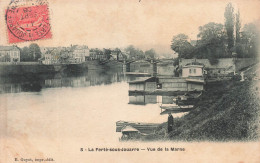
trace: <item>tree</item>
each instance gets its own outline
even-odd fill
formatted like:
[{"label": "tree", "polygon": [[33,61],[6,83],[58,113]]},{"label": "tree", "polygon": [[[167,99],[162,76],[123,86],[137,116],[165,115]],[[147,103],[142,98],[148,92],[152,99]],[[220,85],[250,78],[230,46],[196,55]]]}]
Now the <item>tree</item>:
[{"label": "tree", "polygon": [[134,59],[135,57],[135,49],[133,45],[130,45],[124,50],[129,53],[129,57],[130,59]]},{"label": "tree", "polygon": [[129,53],[130,60],[131,59],[144,59],[145,57],[144,52],[143,51],[138,49],[139,48],[136,48],[132,45],[130,45],[124,50]]},{"label": "tree", "polygon": [[200,42],[203,42],[205,44],[214,44],[214,45],[218,44],[223,43],[224,37],[225,37],[223,29],[223,25],[217,23],[211,22],[209,23],[199,27],[199,34],[197,36]]},{"label": "tree", "polygon": [[29,50],[29,55],[32,56],[33,56],[33,60],[31,61],[38,61],[39,58],[41,58],[41,54],[40,47],[37,45],[39,44],[33,43],[31,45],[30,43]]},{"label": "tree", "polygon": [[137,59],[144,59],[145,57],[145,55],[143,51],[138,49],[136,49],[135,54],[136,52]]},{"label": "tree", "polygon": [[214,23],[215,22],[211,22],[209,23],[199,27],[199,33],[197,36],[198,40],[195,49],[192,54],[193,55],[197,58],[205,58],[209,59],[212,64],[214,64],[217,62],[217,58],[226,57],[225,46],[224,42],[225,38],[224,27],[222,24]]},{"label": "tree", "polygon": [[228,3],[225,9],[224,18],[225,16],[225,27],[227,35],[228,50],[230,54],[232,53],[232,49],[234,46],[234,9],[232,5],[232,3]]},{"label": "tree", "polygon": [[240,14],[239,9],[236,15],[236,43],[237,45],[240,41],[240,33],[241,25]]},{"label": "tree", "polygon": [[145,58],[150,59],[154,59],[156,55],[156,53],[154,49],[150,49],[150,50],[145,51]]},{"label": "tree", "polygon": [[257,57],[259,40],[260,39],[259,35],[259,31],[256,25],[252,23],[249,23],[244,25],[241,37],[241,43],[244,48],[244,57]]},{"label": "tree", "polygon": [[188,36],[184,34],[179,34],[175,36],[174,36],[171,43],[171,49],[177,53],[178,53],[178,57],[181,58],[188,58],[192,57],[190,55],[193,50],[193,46],[188,42]]},{"label": "tree", "polygon": [[30,56],[29,48],[26,46],[21,49],[21,53],[20,54],[21,58],[20,58],[22,62],[31,61],[33,61],[33,56],[32,55]]},{"label": "tree", "polygon": [[104,49],[104,54],[108,60],[110,59],[111,55],[111,50],[109,49]]}]

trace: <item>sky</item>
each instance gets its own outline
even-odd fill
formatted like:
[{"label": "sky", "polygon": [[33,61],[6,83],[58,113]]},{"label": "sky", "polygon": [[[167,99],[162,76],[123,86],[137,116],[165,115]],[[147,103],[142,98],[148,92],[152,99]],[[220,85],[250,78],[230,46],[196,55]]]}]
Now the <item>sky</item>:
[{"label": "sky", "polygon": [[[239,8],[242,24],[253,22],[260,22],[260,0],[168,0],[137,0],[49,0],[50,20],[51,26],[52,38],[47,40],[39,40],[35,42],[18,43],[17,45],[22,47],[27,46],[31,43],[36,43],[42,46],[69,46],[72,44],[87,45],[91,48],[114,48],[116,47],[123,48],[129,45],[133,45],[143,50],[154,48],[158,54],[166,53],[174,53],[170,48],[171,41],[174,35],[181,33],[187,34],[192,39],[196,39],[199,27],[210,22],[224,23],[224,15],[225,7],[230,1],[237,11]],[[5,10],[10,2],[10,0],[0,0],[0,45],[8,45],[7,28],[4,20]]]}]

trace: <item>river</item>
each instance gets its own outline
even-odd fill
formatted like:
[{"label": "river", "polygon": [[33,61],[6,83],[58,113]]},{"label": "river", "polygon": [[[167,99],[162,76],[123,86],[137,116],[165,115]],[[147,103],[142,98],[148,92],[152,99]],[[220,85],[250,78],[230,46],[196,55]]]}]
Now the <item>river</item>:
[{"label": "river", "polygon": [[[128,94],[128,81],[136,80],[136,77],[131,77],[127,76],[121,71],[108,71],[102,70],[94,71],[94,70],[83,74],[73,75],[64,74],[33,76],[5,78],[0,78],[0,90],[1,124],[2,136],[6,136],[12,143],[8,147],[11,149],[7,155],[16,155],[11,151],[16,149],[29,150],[25,155],[34,151],[41,157],[49,157],[58,151],[75,147],[72,151],[76,151],[82,146],[101,145],[105,144],[118,143],[121,133],[116,133],[116,121],[120,120],[142,122],[161,123],[167,121],[167,115],[160,115],[160,97],[153,97],[152,103],[145,103],[141,105],[130,104],[131,97]],[[174,117],[182,116],[183,112],[179,114],[174,114]]]}]

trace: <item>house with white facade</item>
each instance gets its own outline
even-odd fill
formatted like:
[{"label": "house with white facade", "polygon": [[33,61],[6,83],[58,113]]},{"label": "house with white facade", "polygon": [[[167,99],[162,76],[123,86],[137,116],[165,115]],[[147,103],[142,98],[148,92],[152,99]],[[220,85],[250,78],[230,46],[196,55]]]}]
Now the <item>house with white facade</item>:
[{"label": "house with white facade", "polygon": [[18,47],[16,46],[0,46],[0,62],[20,62],[20,51]]},{"label": "house with white facade", "polygon": [[44,56],[44,60],[41,62],[44,64],[50,65],[51,64],[56,64],[60,63],[60,51],[57,49],[53,49],[55,50],[49,50],[45,52]]},{"label": "house with white facade", "polygon": [[189,64],[188,64],[182,67],[182,77],[203,77],[204,71],[204,66],[203,64],[199,64],[199,63],[194,62]]},{"label": "house with white facade", "polygon": [[88,46],[82,45],[84,46],[79,46],[77,45],[73,50],[73,57],[77,63],[85,62],[87,57],[88,59],[90,56],[90,54]]}]

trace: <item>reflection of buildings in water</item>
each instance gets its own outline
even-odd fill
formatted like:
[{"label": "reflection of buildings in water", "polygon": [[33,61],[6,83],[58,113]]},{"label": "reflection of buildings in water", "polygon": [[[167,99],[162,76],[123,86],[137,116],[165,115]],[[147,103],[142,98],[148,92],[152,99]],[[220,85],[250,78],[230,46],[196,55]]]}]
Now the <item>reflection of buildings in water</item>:
[{"label": "reflection of buildings in water", "polygon": [[87,81],[86,77],[84,76],[82,77],[75,77],[77,78],[73,77],[69,78],[53,79],[46,79],[45,82],[45,87],[77,87],[90,86],[90,81]]},{"label": "reflection of buildings in water", "polygon": [[136,104],[139,105],[137,104],[141,105],[145,105],[145,100],[144,96],[129,96],[129,104]]},{"label": "reflection of buildings in water", "polygon": [[0,93],[16,93],[21,92],[22,89],[20,84],[1,84],[0,87]]},{"label": "reflection of buildings in water", "polygon": [[98,85],[107,84],[124,81],[125,79],[121,73],[106,74],[104,73],[98,73],[90,72],[92,73],[87,73],[89,74],[84,76],[78,77],[69,77],[53,79],[46,79],[44,83],[44,86],[47,87],[85,87]]},{"label": "reflection of buildings in water", "polygon": [[157,100],[157,96],[153,95],[145,95],[145,103],[150,104],[154,104],[158,103]]},{"label": "reflection of buildings in water", "polygon": [[68,77],[64,76],[67,74],[57,74],[54,76],[38,75],[40,76],[27,76],[20,79],[21,78],[13,77],[9,77],[1,78],[0,81],[0,93],[11,93],[26,92],[30,92],[41,91],[42,88],[66,87],[85,87],[106,84],[104,85],[109,84],[117,82],[125,81],[127,80],[122,72],[116,72],[110,71],[102,72],[94,71],[90,71],[89,73],[79,76]]},{"label": "reflection of buildings in water", "polygon": [[60,87],[62,82],[61,83],[61,79],[48,79],[46,80],[45,81],[45,87]]},{"label": "reflection of buildings in water", "polygon": [[172,104],[173,102],[173,98],[176,96],[162,96],[162,104]]},{"label": "reflection of buildings in water", "polygon": [[173,102],[173,98],[176,96],[167,96],[151,95],[138,95],[136,96],[129,96],[129,104],[143,105],[148,104],[172,104]]}]

